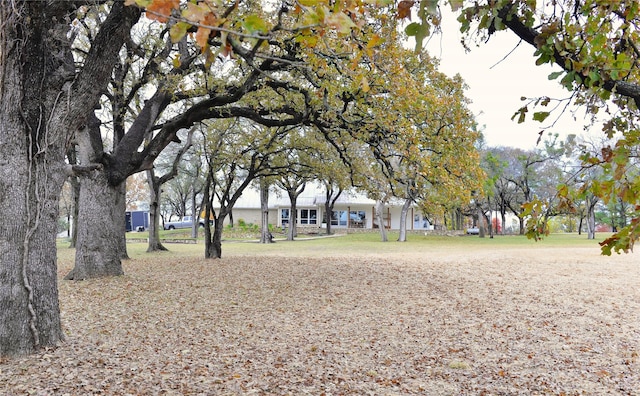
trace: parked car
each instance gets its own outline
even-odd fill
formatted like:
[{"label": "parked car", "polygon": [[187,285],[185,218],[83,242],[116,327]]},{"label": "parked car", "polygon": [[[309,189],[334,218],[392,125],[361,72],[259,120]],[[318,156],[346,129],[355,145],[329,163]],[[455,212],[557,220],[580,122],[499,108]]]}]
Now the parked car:
[{"label": "parked car", "polygon": [[466,233],[469,235],[479,235],[479,228],[475,227],[470,227],[472,228],[468,228]]},{"label": "parked car", "polygon": [[[177,221],[169,222],[165,222],[163,226],[164,230],[169,230],[178,229],[191,228],[193,223],[192,218],[192,216],[184,216],[181,220]],[[199,226],[202,227],[204,226],[204,219],[200,219],[199,222]]]}]

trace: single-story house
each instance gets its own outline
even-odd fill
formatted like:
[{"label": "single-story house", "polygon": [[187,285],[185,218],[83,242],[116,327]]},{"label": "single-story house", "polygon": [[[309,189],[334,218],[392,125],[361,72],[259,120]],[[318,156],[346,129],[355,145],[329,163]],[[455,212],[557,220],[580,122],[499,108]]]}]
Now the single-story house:
[{"label": "single-story house", "polygon": [[[331,215],[331,228],[335,230],[344,229],[379,229],[375,215],[375,201],[361,194],[350,192],[343,192],[336,202]],[[326,228],[325,211],[325,203],[326,197],[320,189],[313,187],[308,187],[297,199],[297,225],[300,230],[307,230],[311,231]],[[236,203],[232,212],[234,223],[242,219],[246,223],[260,224],[261,220],[260,198],[258,191],[248,188]],[[279,190],[270,192],[268,205],[269,211],[269,223],[280,228],[287,227],[291,218],[291,204],[286,192]],[[389,229],[399,229],[402,202],[395,200],[384,207],[383,226]],[[407,230],[430,230],[434,228],[415,205],[409,209],[407,226]],[[224,223],[229,225],[230,219],[226,218]]]}]

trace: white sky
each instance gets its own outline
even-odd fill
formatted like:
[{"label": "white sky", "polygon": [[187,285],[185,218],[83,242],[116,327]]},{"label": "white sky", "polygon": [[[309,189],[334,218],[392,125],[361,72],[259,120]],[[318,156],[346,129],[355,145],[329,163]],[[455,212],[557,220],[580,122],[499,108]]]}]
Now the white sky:
[{"label": "white sky", "polygon": [[[543,124],[532,120],[533,109],[530,105],[527,120],[524,124],[517,124],[517,118],[511,122],[511,117],[525,103],[519,99],[524,96],[529,98],[543,96],[554,98],[566,98],[570,94],[560,86],[558,80],[548,81],[548,74],[555,70],[547,65],[535,66],[534,48],[523,42],[510,54],[518,43],[517,37],[511,32],[496,32],[488,42],[478,47],[473,46],[471,52],[466,53],[460,41],[459,24],[451,13],[446,13],[443,6],[443,18],[442,35],[434,35],[425,47],[431,55],[441,59],[440,70],[449,75],[460,74],[469,86],[466,95],[474,102],[469,106],[475,115],[480,127],[484,126],[483,133],[488,146],[508,146],[529,149],[534,148],[541,128],[552,124],[561,112],[556,110]],[[550,131],[563,137],[569,134],[584,135],[582,120],[574,121],[572,112],[566,112]],[[578,111],[577,116],[584,117],[584,111]],[[543,107],[535,111],[546,111]]]}]

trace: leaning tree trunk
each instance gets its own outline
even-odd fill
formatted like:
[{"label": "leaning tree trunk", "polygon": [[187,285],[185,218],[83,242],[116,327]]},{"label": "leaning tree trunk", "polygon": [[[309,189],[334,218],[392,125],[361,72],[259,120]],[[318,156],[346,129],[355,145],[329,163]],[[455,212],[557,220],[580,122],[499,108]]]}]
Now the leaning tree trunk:
[{"label": "leaning tree trunk", "polygon": [[401,210],[398,242],[407,242],[407,214],[413,200],[409,199],[406,199],[403,205]]},{"label": "leaning tree trunk", "polygon": [[96,170],[87,175],[81,177],[81,184],[79,204],[78,238],[76,250],[75,267],[65,278],[71,280],[81,280],[109,276],[116,276],[123,275],[121,259],[127,258],[126,248],[125,187],[124,182],[118,186],[112,186],[108,183],[105,173],[101,170]]},{"label": "leaning tree trunk", "polygon": [[380,231],[381,239],[382,242],[388,242],[388,237],[385,224],[384,223],[384,219],[383,215],[384,211],[384,202],[381,200],[377,200],[375,206],[375,212]]}]

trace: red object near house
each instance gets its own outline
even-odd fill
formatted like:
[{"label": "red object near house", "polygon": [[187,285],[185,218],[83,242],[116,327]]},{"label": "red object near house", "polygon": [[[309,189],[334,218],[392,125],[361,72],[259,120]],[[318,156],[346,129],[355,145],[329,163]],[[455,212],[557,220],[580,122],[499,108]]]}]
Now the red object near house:
[{"label": "red object near house", "polygon": [[604,224],[597,224],[595,228],[595,231],[598,232],[612,232],[612,228],[610,225]]},{"label": "red object near house", "polygon": [[492,221],[492,227],[494,231],[494,233],[498,234],[502,232],[501,228],[502,226],[500,220],[497,218],[493,218]]}]

